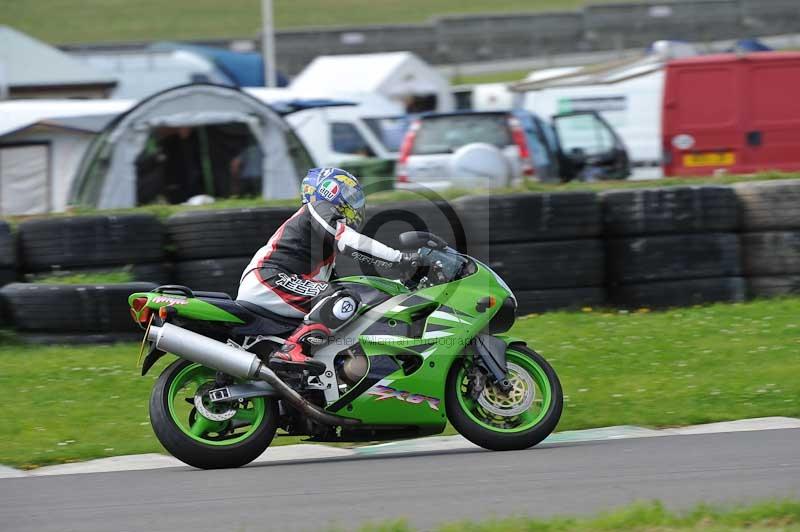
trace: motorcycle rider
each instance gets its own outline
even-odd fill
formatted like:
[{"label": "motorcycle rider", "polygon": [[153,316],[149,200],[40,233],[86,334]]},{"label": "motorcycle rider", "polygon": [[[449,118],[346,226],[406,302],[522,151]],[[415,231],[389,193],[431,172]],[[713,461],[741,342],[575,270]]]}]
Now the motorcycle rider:
[{"label": "motorcycle rider", "polygon": [[242,274],[237,300],[253,304],[285,317],[303,318],[301,325],[291,334],[284,345],[270,356],[269,365],[274,369],[286,372],[309,371],[312,375],[324,372],[325,364],[306,355],[303,351],[304,344],[321,345],[331,334],[355,317],[359,302],[357,297],[330,280],[337,253],[347,253],[359,261],[385,265],[410,265],[414,260],[414,254],[405,254],[359,233],[365,219],[365,196],[356,178],[346,171],[336,168],[314,168],[309,170],[301,185],[302,205],[272,236],[264,247],[258,250]]}]

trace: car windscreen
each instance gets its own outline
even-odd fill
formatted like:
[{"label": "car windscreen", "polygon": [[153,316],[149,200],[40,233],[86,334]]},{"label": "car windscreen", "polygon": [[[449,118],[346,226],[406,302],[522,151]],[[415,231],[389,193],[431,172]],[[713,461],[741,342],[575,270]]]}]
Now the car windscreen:
[{"label": "car windscreen", "polygon": [[411,121],[408,116],[397,116],[393,117],[381,117],[365,118],[362,120],[383,145],[388,152],[394,153],[399,152],[404,137],[410,125]]},{"label": "car windscreen", "polygon": [[505,114],[466,114],[464,115],[452,115],[425,117],[421,122],[411,153],[417,155],[445,153],[450,153],[467,144],[479,142],[486,143],[502,148],[513,144],[513,142]]}]

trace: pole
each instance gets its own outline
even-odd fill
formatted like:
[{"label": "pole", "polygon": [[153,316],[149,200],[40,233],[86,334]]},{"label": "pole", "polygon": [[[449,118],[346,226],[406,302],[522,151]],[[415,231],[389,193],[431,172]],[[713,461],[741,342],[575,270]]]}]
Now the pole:
[{"label": "pole", "polygon": [[264,67],[265,87],[275,87],[277,84],[276,80],[275,61],[275,47],[274,32],[273,9],[273,0],[262,0],[262,52]]}]

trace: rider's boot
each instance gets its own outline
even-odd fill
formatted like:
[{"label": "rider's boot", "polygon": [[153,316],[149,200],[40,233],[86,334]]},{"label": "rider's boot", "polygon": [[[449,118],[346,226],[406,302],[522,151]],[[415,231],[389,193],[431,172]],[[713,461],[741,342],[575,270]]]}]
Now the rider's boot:
[{"label": "rider's boot", "polygon": [[326,368],[325,362],[315,360],[303,352],[304,345],[322,345],[327,339],[331,332],[325,325],[318,323],[304,323],[291,335],[280,349],[272,353],[269,359],[269,366],[274,370],[289,373],[299,373],[307,370],[312,376],[322,374]]},{"label": "rider's boot", "polygon": [[326,369],[325,363],[311,358],[304,353],[304,346],[321,346],[326,344],[333,331],[338,330],[355,318],[359,304],[358,298],[345,289],[340,289],[332,294],[321,297],[304,319],[303,323],[287,340],[283,347],[271,355],[269,361],[269,366],[277,371],[288,372],[298,372],[307,371],[313,375],[322,374]]}]

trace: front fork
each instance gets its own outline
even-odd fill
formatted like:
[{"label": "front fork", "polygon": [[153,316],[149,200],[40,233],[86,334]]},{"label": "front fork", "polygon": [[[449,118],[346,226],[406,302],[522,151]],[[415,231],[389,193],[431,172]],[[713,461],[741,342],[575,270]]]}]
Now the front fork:
[{"label": "front fork", "polygon": [[507,369],[506,356],[507,342],[502,338],[496,337],[489,334],[480,334],[473,340],[472,344],[477,354],[481,365],[487,370],[490,381],[503,392],[506,393],[511,390],[511,384],[507,377]]}]

